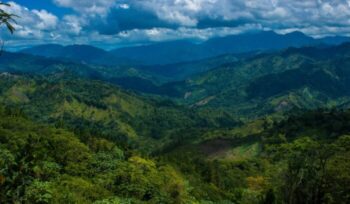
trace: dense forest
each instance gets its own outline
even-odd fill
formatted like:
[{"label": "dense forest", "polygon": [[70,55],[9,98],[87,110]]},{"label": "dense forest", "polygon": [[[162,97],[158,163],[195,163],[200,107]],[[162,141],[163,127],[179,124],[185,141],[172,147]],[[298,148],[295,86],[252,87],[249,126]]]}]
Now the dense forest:
[{"label": "dense forest", "polygon": [[189,108],[177,105],[173,102],[155,97],[137,95],[101,81],[79,80],[66,73],[47,76],[7,74],[1,75],[1,114],[0,127],[1,155],[0,198],[2,203],[201,203],[348,203],[350,189],[347,189],[350,177],[350,130],[349,125],[350,113],[346,108],[332,109],[320,109],[309,111],[298,109],[251,120],[236,120],[227,112]]},{"label": "dense forest", "polygon": [[[313,38],[300,32],[277,34],[273,30],[213,38],[199,43],[182,40],[154,43],[138,46],[118,48],[107,51],[90,45],[73,45],[45,44],[11,52],[0,50],[0,204],[149,204],[350,204],[350,37]],[[32,11],[38,15],[36,20],[45,18],[56,19],[44,10],[23,9],[13,2],[5,3],[0,2],[0,24],[12,33],[24,26],[16,24],[18,15],[6,12],[13,4],[28,17]],[[130,10],[129,4],[120,4],[118,9]],[[90,12],[101,9],[94,4]],[[75,20],[71,14],[64,20]],[[37,26],[45,27],[49,25],[44,23]]]}]

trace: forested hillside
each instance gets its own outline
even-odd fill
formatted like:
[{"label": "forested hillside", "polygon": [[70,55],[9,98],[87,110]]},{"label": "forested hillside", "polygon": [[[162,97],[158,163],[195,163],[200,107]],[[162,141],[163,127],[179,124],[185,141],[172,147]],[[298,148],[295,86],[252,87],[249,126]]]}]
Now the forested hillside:
[{"label": "forested hillside", "polygon": [[[5,52],[0,57],[0,203],[61,203],[126,204],[152,203],[157,204],[228,204],[271,204],[350,203],[350,122],[350,90],[350,44],[344,44],[337,46],[325,46],[294,48],[273,52],[252,52],[236,54],[227,54],[210,58],[173,64],[113,65],[97,65],[96,60],[111,54],[90,46],[68,46],[52,45],[35,48],[25,51],[35,55]],[[288,36],[297,38],[295,43],[302,45],[312,39],[294,33]],[[214,39],[206,43],[217,44]],[[35,56],[42,55],[43,50],[47,57]]]},{"label": "forested hillside", "polygon": [[99,137],[84,138],[84,144],[77,135],[66,130],[30,121],[19,109],[2,107],[0,113],[1,117],[0,122],[0,203],[7,203],[187,203],[196,200],[189,193],[188,183],[180,173],[168,164],[162,164],[150,159],[142,157],[133,151],[121,149],[118,144]]},{"label": "forested hillside", "polygon": [[334,0],[303,1],[259,0],[82,0],[48,0],[42,1],[14,0],[0,2],[0,204],[350,204],[350,1]]},{"label": "forested hillside", "polygon": [[[79,60],[70,60],[66,58],[57,58],[43,57],[34,55],[19,53],[4,52],[2,58],[0,58],[0,70],[4,72],[20,74],[49,75],[65,71],[82,78],[105,81],[109,82],[127,89],[142,93],[164,95],[176,95],[179,91],[173,90],[172,84],[186,79],[191,76],[213,69],[221,65],[234,62],[254,55],[254,52],[234,55],[224,55],[202,60],[172,64],[147,66],[143,65],[133,66],[135,65],[97,65],[86,63],[79,63]],[[50,49],[53,45],[51,45],[46,48],[37,48],[40,50]]]},{"label": "forested hillside", "polygon": [[35,77],[6,74],[1,75],[0,100],[3,104],[19,108],[27,115],[39,122],[43,122],[69,128],[84,137],[91,135],[97,135],[127,145],[140,145],[140,148],[149,151],[156,150],[158,146],[166,145],[170,141],[175,140],[179,137],[184,137],[189,128],[208,129],[222,127],[232,127],[238,124],[238,121],[228,118],[222,120],[220,114],[213,115],[207,114],[200,114],[195,111],[176,105],[172,102],[164,99],[152,99],[138,96],[133,93],[124,91],[111,85],[98,81],[94,81],[74,78],[74,76],[64,73],[51,75],[44,77]]},{"label": "forested hillside", "polygon": [[[112,76],[107,76],[115,69],[111,67],[74,63],[69,61],[45,58],[22,54],[5,53],[0,59],[1,70],[0,83],[0,165],[0,203],[211,203],[286,203],[290,204],[309,203],[348,203],[350,190],[346,187],[349,180],[350,164],[348,160],[350,147],[349,108],[349,43],[334,47],[321,47],[292,48],[274,53],[250,54],[239,56],[227,55],[195,62],[153,67],[145,66],[139,67],[134,79],[120,67]],[[191,76],[184,81],[166,83],[160,82],[173,74],[183,78]],[[148,86],[139,82],[142,74],[148,73],[145,80],[158,81],[159,85]],[[118,82],[123,88],[130,87],[134,92],[117,86]]]},{"label": "forested hillside", "polygon": [[228,109],[241,117],[255,117],[290,110],[294,108],[305,109],[324,107],[332,107],[336,105],[341,105],[349,101],[348,87],[349,83],[348,70],[350,48],[348,43],[334,47],[319,48],[309,47],[296,49],[292,48],[276,53],[258,55],[254,57],[223,65],[207,72],[194,76],[183,82],[174,85],[173,89],[178,91],[178,96],[185,103],[191,106],[202,108]]},{"label": "forested hillside", "polygon": [[349,190],[346,186],[349,182],[349,126],[348,121],[350,112],[319,110],[310,112],[288,115],[281,121],[266,119],[261,122],[257,121],[246,126],[226,132],[225,137],[221,131],[219,138],[212,139],[199,143],[186,145],[162,156],[166,160],[177,166],[188,176],[190,182],[200,187],[193,189],[193,195],[206,198],[216,203],[225,199],[230,203],[349,203]]},{"label": "forested hillside", "polygon": [[223,138],[212,133],[211,138],[205,141],[198,140],[179,145],[175,148],[165,149],[149,158],[139,153],[138,148],[129,148],[114,140],[86,133],[73,133],[68,129],[31,121],[30,116],[26,116],[20,108],[2,106],[0,124],[1,151],[0,200],[5,203],[19,202],[40,203],[206,203],[272,203],[345,203],[349,202],[349,190],[346,185],[349,181],[349,146],[350,142],[348,121],[350,117],[349,111],[321,110],[287,116],[281,122],[267,119],[225,131],[227,136]]}]

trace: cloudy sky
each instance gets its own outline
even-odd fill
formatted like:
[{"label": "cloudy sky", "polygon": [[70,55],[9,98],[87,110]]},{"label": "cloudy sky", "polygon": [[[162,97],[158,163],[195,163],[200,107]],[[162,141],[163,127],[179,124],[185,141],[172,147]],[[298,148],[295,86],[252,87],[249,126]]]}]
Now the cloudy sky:
[{"label": "cloudy sky", "polygon": [[301,31],[309,35],[316,37],[331,35],[350,35],[350,0],[14,0],[9,2],[12,6],[4,9],[21,17],[17,19],[16,31],[13,36],[2,30],[1,36],[7,43],[7,47],[11,49],[46,43],[75,44],[89,44],[108,49],[147,43],[181,39],[187,39],[195,41],[201,41],[214,37],[263,30],[273,30],[280,33],[285,33],[293,31]]}]

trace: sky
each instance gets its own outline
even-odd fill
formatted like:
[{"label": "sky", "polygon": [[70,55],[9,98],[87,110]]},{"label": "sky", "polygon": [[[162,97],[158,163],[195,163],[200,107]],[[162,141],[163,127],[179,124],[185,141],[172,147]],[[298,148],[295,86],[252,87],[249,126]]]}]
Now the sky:
[{"label": "sky", "polygon": [[18,15],[15,34],[11,35],[2,27],[1,38],[9,49],[18,49],[39,44],[54,43],[67,45],[72,44],[88,44],[107,49],[111,49],[119,47],[174,40],[188,40],[199,42],[212,38],[249,32],[272,30],[279,33],[285,33],[299,31],[314,37],[318,37],[339,35],[350,36],[350,0],[15,0],[6,2],[12,7],[1,7],[6,11]]}]

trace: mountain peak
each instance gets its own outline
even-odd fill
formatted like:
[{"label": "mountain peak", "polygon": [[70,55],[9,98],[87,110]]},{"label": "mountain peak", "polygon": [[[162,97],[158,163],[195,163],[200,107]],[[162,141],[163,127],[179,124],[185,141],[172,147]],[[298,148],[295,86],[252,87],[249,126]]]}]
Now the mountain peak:
[{"label": "mountain peak", "polygon": [[286,33],[285,36],[303,37],[310,38],[311,38],[311,37],[302,32],[298,31],[292,31],[294,32]]}]

